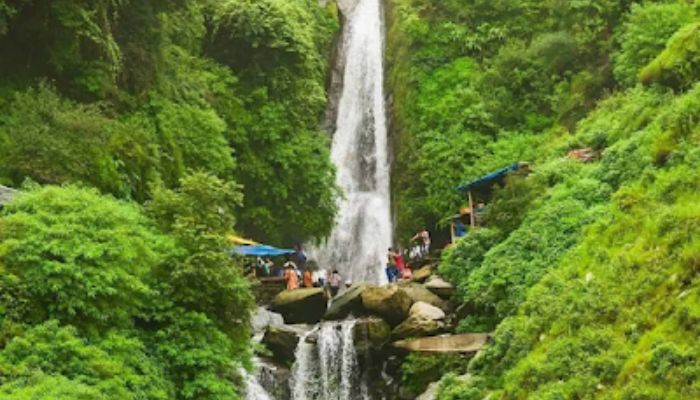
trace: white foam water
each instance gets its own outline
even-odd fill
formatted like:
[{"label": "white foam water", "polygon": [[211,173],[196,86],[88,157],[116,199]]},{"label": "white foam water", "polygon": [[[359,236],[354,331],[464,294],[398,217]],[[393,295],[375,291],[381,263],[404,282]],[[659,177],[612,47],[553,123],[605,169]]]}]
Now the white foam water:
[{"label": "white foam water", "polygon": [[338,3],[346,18],[343,34],[343,52],[344,62],[343,87],[339,102],[331,153],[332,160],[337,169],[336,182],[343,192],[343,196],[339,201],[339,212],[334,229],[325,245],[311,252],[323,268],[338,269],[346,281],[380,283],[386,280],[383,272],[386,250],[391,245],[392,235],[390,212],[389,169],[385,102],[383,83],[383,63],[384,31],[380,0],[346,0]]},{"label": "white foam water", "polygon": [[[290,387],[293,400],[369,400],[367,387],[360,374],[358,360],[353,339],[354,319],[340,322],[327,322],[320,324],[318,328],[302,337],[296,351],[296,360],[293,366]],[[316,338],[315,343],[306,340],[312,335]]]}]

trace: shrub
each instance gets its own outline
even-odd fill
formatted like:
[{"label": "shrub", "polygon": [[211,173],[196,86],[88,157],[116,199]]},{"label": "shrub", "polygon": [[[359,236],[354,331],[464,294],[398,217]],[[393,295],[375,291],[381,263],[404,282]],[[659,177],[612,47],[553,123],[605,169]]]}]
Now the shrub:
[{"label": "shrub", "polygon": [[163,262],[173,249],[172,241],[156,231],[135,205],[100,196],[95,190],[70,186],[65,188],[47,187],[28,191],[19,195],[5,210],[0,222],[0,262],[3,266],[2,293],[17,293],[17,297],[3,295],[3,301],[10,301],[19,308],[9,308],[19,321],[37,323],[47,319],[56,319],[64,323],[69,323],[93,333],[107,328],[128,327],[152,290],[145,281],[152,267]]},{"label": "shrub", "polygon": [[[0,382],[0,393],[18,399],[36,397],[22,397],[34,393],[47,398],[68,398],[92,395],[98,398],[147,399],[167,399],[171,397],[172,389],[164,377],[160,366],[146,354],[143,344],[137,340],[118,335],[110,335],[97,345],[90,344],[78,336],[76,330],[71,327],[61,327],[57,321],[51,320],[35,326],[22,335],[14,337],[0,353],[0,374],[3,378]],[[39,392],[42,388],[55,397]],[[49,382],[59,385],[49,388]]]},{"label": "shrub", "polygon": [[640,70],[656,57],[663,49],[669,38],[681,27],[693,21],[695,11],[689,4],[682,2],[651,2],[643,4],[633,4],[625,22],[616,33],[617,40],[620,44],[620,48],[614,55],[615,64],[614,69],[616,79],[621,83],[627,86],[632,86],[637,83]]}]

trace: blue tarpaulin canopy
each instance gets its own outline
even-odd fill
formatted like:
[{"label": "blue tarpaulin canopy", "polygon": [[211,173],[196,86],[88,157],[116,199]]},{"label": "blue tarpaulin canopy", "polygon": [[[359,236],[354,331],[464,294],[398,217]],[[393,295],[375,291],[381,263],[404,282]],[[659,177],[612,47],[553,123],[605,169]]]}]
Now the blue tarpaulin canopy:
[{"label": "blue tarpaulin canopy", "polygon": [[287,249],[277,248],[272,246],[259,244],[260,245],[243,245],[237,246],[233,248],[233,253],[244,256],[277,256],[294,254],[295,250],[291,249]]},{"label": "blue tarpaulin canopy", "polygon": [[477,179],[467,183],[461,185],[455,188],[456,190],[465,191],[473,189],[481,186],[486,185],[492,182],[503,178],[510,172],[516,170],[520,167],[520,163],[516,162],[506,167],[490,173]]}]

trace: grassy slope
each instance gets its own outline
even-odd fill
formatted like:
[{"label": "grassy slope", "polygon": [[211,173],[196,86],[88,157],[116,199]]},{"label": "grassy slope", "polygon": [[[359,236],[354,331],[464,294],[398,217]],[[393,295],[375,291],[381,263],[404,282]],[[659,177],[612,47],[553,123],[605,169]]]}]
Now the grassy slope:
[{"label": "grassy slope", "polygon": [[[604,96],[608,98],[581,114],[585,117],[567,130],[562,119],[539,131],[530,124],[517,125],[518,134],[504,131],[502,118],[485,118],[497,124],[495,136],[466,122],[451,132],[449,123],[474,115],[484,96],[479,69],[493,69],[493,59],[471,61],[429,35],[447,23],[436,2],[397,0],[391,2],[389,54],[392,69],[389,83],[395,88],[394,105],[401,171],[410,171],[412,160],[433,160],[431,135],[424,133],[434,127],[444,137],[436,140],[477,141],[486,155],[468,153],[469,145],[456,153],[470,166],[455,164],[449,168],[469,177],[518,155],[534,161],[534,173],[528,178],[513,177],[505,188],[497,192],[489,214],[491,227],[473,232],[446,254],[440,271],[458,284],[461,299],[475,311],[461,323],[461,330],[496,329],[495,342],[470,365],[472,379],[466,383],[448,374],[440,392],[443,399],[481,399],[490,392],[493,398],[567,399],[572,398],[687,399],[700,397],[699,347],[695,342],[700,306],[697,290],[700,214],[696,192],[700,189],[698,107],[700,88],[695,88],[695,51],[685,27],[643,74],[652,87],[610,87],[617,93],[592,95],[591,105]],[[428,219],[450,202],[429,204],[433,190],[445,190],[454,179],[436,164],[433,180],[450,182],[441,189],[419,180],[408,187],[406,174],[399,172],[395,182],[398,201],[430,199],[421,208],[399,209],[399,222],[410,225],[414,219]],[[598,160],[587,165],[566,159],[567,150],[589,146],[601,152]],[[667,38],[652,37],[643,44],[652,56],[662,50]],[[672,52],[682,61],[667,64]],[[508,100],[526,101],[519,94]],[[636,62],[644,67],[649,58]],[[589,67],[588,73],[603,73]],[[464,96],[455,103],[454,94]]]}]

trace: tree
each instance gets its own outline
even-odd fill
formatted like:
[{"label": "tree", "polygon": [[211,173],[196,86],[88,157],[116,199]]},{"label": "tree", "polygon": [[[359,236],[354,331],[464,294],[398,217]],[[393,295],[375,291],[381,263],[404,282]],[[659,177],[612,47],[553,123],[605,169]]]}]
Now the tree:
[{"label": "tree", "polygon": [[162,288],[175,303],[189,310],[205,313],[221,329],[232,337],[239,339],[237,343],[247,343],[249,310],[253,304],[248,281],[244,278],[242,269],[229,254],[230,246],[225,235],[232,233],[236,218],[233,210],[241,202],[240,188],[236,184],[224,181],[206,173],[195,173],[182,178],[179,189],[173,190],[160,187],[154,190],[153,200],[147,204],[149,212],[162,228],[176,239],[181,251],[167,266],[163,265],[157,272],[158,281],[164,284]]}]

